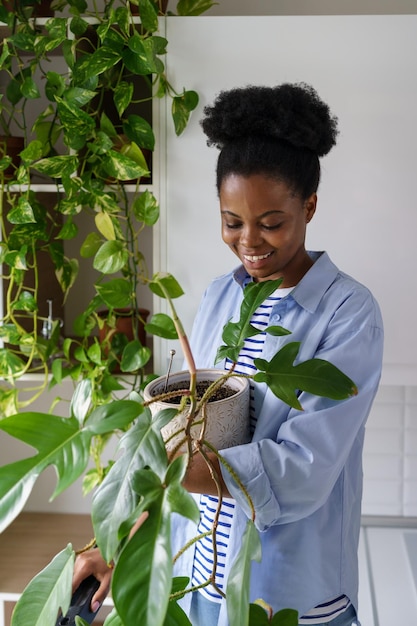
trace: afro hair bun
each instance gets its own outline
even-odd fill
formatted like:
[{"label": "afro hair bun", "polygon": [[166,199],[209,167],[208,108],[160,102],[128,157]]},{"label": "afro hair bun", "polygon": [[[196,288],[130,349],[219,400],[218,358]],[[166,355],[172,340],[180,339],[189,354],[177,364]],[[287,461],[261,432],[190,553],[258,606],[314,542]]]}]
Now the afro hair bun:
[{"label": "afro hair bun", "polygon": [[304,83],[291,84],[286,83],[274,87],[262,86],[250,86],[220,92],[212,106],[206,106],[204,110],[205,117],[201,121],[202,128],[208,139],[207,143],[221,149],[227,144],[248,136],[255,137],[267,137],[288,142],[295,147],[308,149],[320,156],[327,154],[336,142],[337,131],[337,118],[331,115],[329,108],[319,97],[314,88]]}]

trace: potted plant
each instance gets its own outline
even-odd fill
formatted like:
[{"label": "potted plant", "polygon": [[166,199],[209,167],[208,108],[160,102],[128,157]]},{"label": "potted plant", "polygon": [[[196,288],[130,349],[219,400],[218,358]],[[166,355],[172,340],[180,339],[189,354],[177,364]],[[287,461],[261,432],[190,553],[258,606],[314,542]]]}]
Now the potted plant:
[{"label": "potted plant", "polygon": [[[11,155],[6,148],[0,160],[1,259],[5,303],[0,331],[0,374],[8,385],[0,391],[0,414],[9,415],[26,406],[40,395],[49,385],[60,384],[64,378],[72,379],[75,385],[87,378],[90,383],[90,398],[94,406],[108,402],[121,385],[113,376],[116,370],[142,377],[152,352],[139,339],[135,329],[133,339],[125,341],[120,334],[112,342],[109,333],[102,347],[97,333],[105,326],[113,327],[116,308],[128,308],[136,313],[141,309],[137,288],[149,278],[144,255],[138,244],[138,233],[155,225],[159,217],[158,201],[141,183],[149,181],[155,139],[150,120],[137,113],[141,106],[163,97],[172,98],[173,121],[178,135],[184,130],[190,113],[198,101],[197,93],[187,90],[177,93],[166,76],[164,59],[168,42],[159,34],[158,14],[161,8],[157,1],[120,2],[115,8],[112,0],[105,1],[96,11],[81,0],[54,3],[54,18],[32,19],[33,2],[16,0],[19,10],[11,12],[4,6],[0,7],[0,19],[6,31],[0,54],[0,82],[3,86],[0,108],[6,130],[18,126],[24,146],[19,149],[20,162],[10,171]],[[68,337],[61,336],[61,311],[71,289],[79,283],[80,262],[92,262],[96,278],[91,299],[82,309]],[[175,7],[180,14],[200,14],[213,4],[208,0],[180,0]],[[67,254],[68,245],[76,239],[80,224],[90,219],[91,227],[75,254]],[[48,314],[47,298],[40,296],[40,285],[45,284],[45,280],[56,287],[52,320]],[[15,383],[28,373],[37,373],[41,381],[24,388],[25,398]],[[55,71],[53,62],[58,52],[65,61],[69,72]],[[48,270],[39,267],[40,253],[48,258]],[[39,183],[46,184],[49,193],[39,193]],[[111,102],[112,120],[104,103]],[[105,319],[101,314],[104,308],[109,312]]]},{"label": "potted plant", "polygon": [[[197,372],[186,334],[176,313],[173,299],[183,293],[174,277],[156,275],[149,284],[153,292],[166,298],[189,371],[189,386],[181,391],[181,406],[163,408],[152,415],[148,405],[177,393],[168,391],[146,402],[138,392],[128,400],[120,400],[97,408],[89,415],[82,410],[83,398],[74,399],[71,418],[55,418],[52,425],[50,415],[25,413],[1,420],[0,428],[37,448],[39,452],[36,456],[8,467],[0,468],[0,518],[5,526],[22,507],[25,499],[23,485],[31,483],[46,466],[54,464],[58,472],[58,482],[55,494],[59,493],[84,471],[86,466],[86,450],[93,436],[107,434],[117,428],[125,431],[120,443],[124,451],[95,492],[92,511],[95,539],[105,559],[115,563],[112,590],[115,608],[105,623],[132,626],[137,623],[157,625],[165,623],[168,614],[175,624],[190,624],[176,601],[190,590],[186,580],[172,579],[172,557],[170,543],[170,515],[176,512],[197,521],[199,514],[197,505],[181,485],[191,455],[200,454],[210,463],[207,451],[214,452],[222,464],[226,462],[206,435],[209,417],[206,410],[210,397],[219,387],[235,376],[233,367],[212,382],[200,398],[196,392]],[[258,360],[259,371],[252,377],[257,381],[266,382],[275,395],[294,407],[301,408],[294,390],[299,389],[341,400],[357,392],[354,383],[330,363],[315,359],[293,366],[299,344],[288,342],[269,362]],[[75,554],[69,545],[30,583],[17,606],[12,626],[21,626],[29,609],[35,624],[37,611],[41,611],[42,619],[53,623],[60,606],[65,613],[70,600],[70,582]],[[231,624],[270,623],[263,607],[246,605],[249,580],[249,561],[259,556],[259,545],[253,520],[248,522],[240,553],[233,570],[233,582],[227,590]],[[224,326],[223,344],[218,351],[218,359],[228,357],[235,361],[247,332],[256,332],[250,325],[252,314],[263,300],[276,289],[280,280],[249,284],[245,290],[240,319]],[[178,441],[167,451],[160,431],[184,409],[187,413],[186,424],[177,428]],[[296,613],[289,609],[276,615],[273,622],[290,626],[297,623]],[[39,432],[48,421],[54,440],[42,443]],[[136,519],[144,513],[148,518],[133,536],[130,531]],[[285,335],[289,331],[273,325],[266,332]],[[75,453],[72,462],[62,463],[70,446]],[[226,463],[226,468],[245,492],[239,478]],[[199,436],[192,433],[193,426],[199,426]],[[213,475],[220,499],[222,490]],[[139,558],[142,567],[133,567]],[[185,452],[177,456],[181,446]],[[37,598],[36,607],[31,600]]]}]

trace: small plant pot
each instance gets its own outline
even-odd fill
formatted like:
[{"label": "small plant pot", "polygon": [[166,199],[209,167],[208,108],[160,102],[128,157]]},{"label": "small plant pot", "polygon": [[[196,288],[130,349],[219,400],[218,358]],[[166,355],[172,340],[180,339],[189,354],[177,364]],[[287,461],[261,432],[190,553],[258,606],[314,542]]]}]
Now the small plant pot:
[{"label": "small plant pot", "polygon": [[[233,376],[228,379],[225,385],[232,390],[232,395],[218,400],[213,400],[207,403],[207,423],[204,438],[219,450],[246,443],[250,440],[249,419],[249,404],[250,388],[248,378]],[[184,436],[188,413],[187,408],[160,430],[168,451],[176,447]],[[163,376],[149,383],[144,390],[144,398],[146,402],[163,393],[166,377]],[[213,382],[227,372],[215,369],[203,369],[197,371],[197,384],[203,381]],[[172,374],[169,379],[168,392],[173,385],[175,390],[181,381],[183,389],[188,389],[189,383],[189,371],[183,371]],[[156,400],[149,405],[152,415],[165,408],[178,408],[178,403],[160,401]],[[191,426],[191,437],[195,440],[200,439],[202,423]],[[186,444],[180,448],[185,451]],[[195,420],[200,421],[200,415]]]},{"label": "small plant pot", "polygon": [[[133,341],[135,334],[135,327],[137,331],[137,336],[142,344],[142,345],[146,346],[146,334],[144,326],[149,315],[149,310],[140,308],[138,310],[139,316],[136,316],[134,310],[127,308],[117,308],[113,310],[116,317],[115,328],[110,328],[107,323],[104,323],[103,327],[99,329],[99,340],[101,344],[106,340],[111,341],[112,336],[117,333],[122,333],[127,337],[128,341]],[[97,314],[103,318],[107,318],[109,311],[102,311]]]}]

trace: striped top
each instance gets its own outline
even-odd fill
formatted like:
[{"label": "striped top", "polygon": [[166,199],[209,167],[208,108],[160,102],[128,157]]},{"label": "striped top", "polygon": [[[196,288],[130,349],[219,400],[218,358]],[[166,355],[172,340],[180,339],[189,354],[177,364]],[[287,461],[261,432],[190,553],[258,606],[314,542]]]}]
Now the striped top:
[{"label": "striped top", "polygon": [[[193,567],[192,586],[196,587],[203,584],[211,576],[214,566],[213,537],[210,533],[219,502],[217,497],[205,495],[200,495],[200,522],[198,528],[198,534],[209,533],[196,543]],[[225,593],[225,584],[224,575],[228,543],[234,516],[235,502],[233,498],[223,498],[220,510],[216,532],[217,559],[215,577],[215,584]],[[310,625],[326,623],[334,619],[345,611],[350,605],[350,600],[343,595],[335,599],[317,606],[298,620],[300,625]],[[256,358],[261,357],[265,341],[266,333],[262,332],[256,336],[246,339],[235,368],[235,373],[250,375],[255,374],[257,370],[254,364]],[[268,326],[272,309],[280,299],[289,294],[293,288],[279,289],[266,299],[258,308],[253,315],[251,323],[254,327],[262,331]],[[222,598],[213,585],[207,585],[198,590],[206,599],[216,602],[220,602]],[[254,386],[251,380],[250,385],[250,427],[252,435],[256,425],[256,417],[254,409]],[[226,370],[231,367],[232,362],[226,359]]]}]

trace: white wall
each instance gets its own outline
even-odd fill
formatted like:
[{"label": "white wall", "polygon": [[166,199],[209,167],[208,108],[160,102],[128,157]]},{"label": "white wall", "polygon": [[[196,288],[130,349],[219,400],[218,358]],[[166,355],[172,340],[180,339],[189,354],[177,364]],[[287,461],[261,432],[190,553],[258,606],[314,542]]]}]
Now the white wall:
[{"label": "white wall", "polygon": [[218,0],[218,4],[211,8],[206,15],[329,15],[406,14],[412,14],[417,12],[416,0],[255,0]]}]

